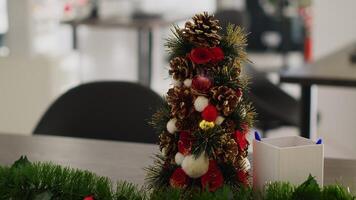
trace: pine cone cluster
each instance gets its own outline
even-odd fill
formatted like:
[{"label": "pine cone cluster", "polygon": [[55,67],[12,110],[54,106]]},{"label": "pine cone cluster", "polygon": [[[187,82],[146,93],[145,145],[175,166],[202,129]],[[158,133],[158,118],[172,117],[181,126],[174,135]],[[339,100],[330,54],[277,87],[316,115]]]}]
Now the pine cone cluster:
[{"label": "pine cone cluster", "polygon": [[185,119],[178,119],[176,123],[176,128],[177,126],[178,130],[190,130],[192,132],[198,128],[198,126],[196,126],[200,121],[200,115],[194,113]]},{"label": "pine cone cluster", "polygon": [[239,101],[239,98],[234,90],[226,86],[219,86],[212,88],[211,92],[212,94],[212,99],[217,102],[217,106],[216,104],[217,109],[223,113],[226,116],[230,115],[235,109],[236,108]]},{"label": "pine cone cluster", "polygon": [[224,162],[230,162],[234,163],[238,155],[238,148],[237,144],[235,140],[231,138],[229,134],[225,134],[220,137],[220,144],[222,144],[222,145],[218,152],[217,152],[219,157],[224,160],[222,161]]},{"label": "pine cone cluster", "polygon": [[234,121],[230,119],[226,119],[222,124],[222,126],[224,129],[226,133],[234,134],[233,133],[235,132],[236,126],[235,122]]},{"label": "pine cone cluster", "polygon": [[219,25],[219,21],[215,19],[213,15],[209,15],[207,12],[203,12],[205,13],[198,14],[193,17],[193,21],[190,21],[186,22],[185,27],[182,32],[184,37],[190,42],[196,46],[201,47],[213,47],[219,44],[221,39],[221,37],[218,33],[218,31],[222,29]]},{"label": "pine cone cluster", "polygon": [[192,78],[193,76],[193,69],[190,65],[189,67],[189,62],[184,58],[180,57],[176,57],[170,61],[170,65],[169,74],[176,80],[183,81],[188,78]]},{"label": "pine cone cluster", "polygon": [[167,93],[167,101],[171,108],[171,114],[178,119],[184,119],[190,115],[194,110],[193,101],[193,96],[192,96],[190,88],[182,87],[174,87],[170,89],[169,89]]},{"label": "pine cone cluster", "polygon": [[169,155],[175,152],[176,146],[174,138],[174,135],[171,134],[167,132],[164,132],[159,135],[159,142],[160,148],[162,152],[164,151],[166,155]]}]

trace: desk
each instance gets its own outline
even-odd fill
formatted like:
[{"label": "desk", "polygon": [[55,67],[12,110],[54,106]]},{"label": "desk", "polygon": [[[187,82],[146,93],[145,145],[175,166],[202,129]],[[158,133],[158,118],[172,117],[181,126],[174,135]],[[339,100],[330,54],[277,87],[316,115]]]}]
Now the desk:
[{"label": "desk", "polygon": [[152,156],[158,152],[158,146],[149,144],[143,144],[124,142],[103,141],[103,140],[84,139],[50,136],[40,136],[4,135],[0,135],[0,165],[10,165],[22,155],[26,155],[30,161],[50,161],[57,164],[88,170],[94,172],[99,175],[109,177],[112,181],[121,180],[126,180],[138,184],[144,184],[145,171],[142,169],[153,163]]},{"label": "desk", "polygon": [[355,47],[355,45],[349,46],[319,60],[314,63],[298,69],[285,71],[280,74],[280,82],[296,83],[301,85],[301,123],[300,127],[301,135],[305,137],[310,137],[311,131],[315,126],[317,116],[316,107],[314,103],[315,95],[315,86],[318,85],[335,86],[352,87],[356,87],[356,64],[350,62],[350,54]]},{"label": "desk", "polygon": [[122,28],[137,29],[138,33],[138,81],[145,86],[150,87],[151,82],[152,66],[153,57],[152,53],[153,41],[153,30],[158,27],[164,27],[169,26],[182,20],[184,20],[184,18],[169,19],[161,17],[149,17],[145,18],[134,19],[126,18],[120,18],[96,19],[87,19],[81,20],[65,21],[61,23],[68,24],[72,27],[73,49],[78,49],[78,40],[77,27],[81,25],[92,26],[103,28]]},{"label": "desk", "polygon": [[[60,165],[89,170],[98,174],[98,175],[110,177],[112,181],[121,180],[126,180],[133,183],[139,184],[143,184],[145,175],[143,168],[153,163],[152,155],[157,152],[159,148],[155,145],[124,142],[119,142],[85,139],[76,139],[63,137],[47,136],[32,136],[10,135],[0,135],[0,165],[10,165],[22,155],[27,155],[30,161],[51,161]],[[324,181],[325,184],[340,183],[350,187],[355,193],[356,189],[356,160],[349,160],[330,158],[325,158]]]}]

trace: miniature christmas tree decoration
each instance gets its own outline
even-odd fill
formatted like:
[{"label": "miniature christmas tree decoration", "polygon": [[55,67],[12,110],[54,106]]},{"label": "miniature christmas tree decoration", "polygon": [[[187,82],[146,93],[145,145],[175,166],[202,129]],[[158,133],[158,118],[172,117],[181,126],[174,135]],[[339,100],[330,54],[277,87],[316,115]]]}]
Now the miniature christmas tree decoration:
[{"label": "miniature christmas tree decoration", "polygon": [[196,15],[181,28],[175,26],[173,30],[173,36],[167,40],[166,46],[171,57],[169,73],[173,80],[173,86],[168,90],[166,98],[167,104],[153,116],[152,124],[156,129],[159,136],[159,144],[162,155],[157,156],[154,165],[147,168],[148,173],[147,180],[150,187],[157,190],[168,187],[177,188],[188,188],[214,192],[224,185],[228,185],[235,189],[248,185],[248,181],[250,164],[247,158],[247,151],[249,144],[246,137],[253,124],[255,112],[248,100],[247,80],[241,74],[241,67],[243,62],[247,61],[246,54],[244,50],[246,45],[246,36],[241,28],[229,25],[226,33],[221,33],[221,28],[218,21],[211,15],[205,12]]}]

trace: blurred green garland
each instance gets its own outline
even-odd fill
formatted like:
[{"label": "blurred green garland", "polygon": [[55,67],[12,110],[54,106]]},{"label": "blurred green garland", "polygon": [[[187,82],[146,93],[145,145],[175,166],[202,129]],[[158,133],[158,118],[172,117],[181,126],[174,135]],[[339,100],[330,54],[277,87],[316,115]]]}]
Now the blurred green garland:
[{"label": "blurred green garland", "polygon": [[237,190],[227,187],[223,187],[214,193],[202,191],[191,191],[168,188],[155,191],[126,182],[120,182],[113,184],[107,177],[100,177],[91,172],[72,169],[49,163],[32,163],[28,161],[26,157],[22,157],[10,167],[0,167],[0,200],[82,200],[88,196],[92,196],[97,200],[172,200],[191,199],[200,200],[219,199],[224,200],[228,199],[249,200],[253,199],[272,200],[301,200],[305,199],[322,200],[351,200],[356,198],[343,187],[339,185],[333,185],[320,188],[314,178],[310,176],[304,183],[297,187],[292,186],[288,183],[276,182],[267,185],[264,191],[259,193],[253,192],[251,188],[240,188]]}]

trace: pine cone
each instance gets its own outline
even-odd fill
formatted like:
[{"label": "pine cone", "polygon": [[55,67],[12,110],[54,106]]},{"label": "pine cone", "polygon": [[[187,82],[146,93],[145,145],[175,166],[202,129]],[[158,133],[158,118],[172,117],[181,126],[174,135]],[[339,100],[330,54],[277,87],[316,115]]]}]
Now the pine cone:
[{"label": "pine cone", "polygon": [[236,108],[239,100],[239,98],[234,90],[228,87],[224,86],[217,86],[213,88],[212,89],[211,91],[212,95],[212,99],[217,102],[217,106],[216,104],[217,109],[223,113],[226,116],[230,115]]},{"label": "pine cone", "polygon": [[173,135],[167,132],[164,132],[159,135],[159,144],[161,151],[164,147],[165,151],[165,153],[167,157],[172,157],[176,156],[173,154],[175,153],[177,148],[174,140],[175,135]]},{"label": "pine cone", "polygon": [[197,123],[198,125],[201,119],[200,114],[201,113],[192,113],[188,118],[182,119],[178,119],[176,123],[176,126],[178,130],[188,130],[192,132],[193,132],[198,128]]},{"label": "pine cone", "polygon": [[171,108],[171,112],[172,116],[177,118],[178,119],[184,119],[194,112],[193,99],[193,97],[189,88],[183,87],[174,87],[170,89],[169,89],[167,93],[167,101]]},{"label": "pine cone", "polygon": [[207,12],[203,12],[205,13],[198,14],[193,17],[193,21],[190,21],[186,22],[185,27],[182,32],[184,37],[190,42],[195,45],[199,47],[212,47],[216,46],[220,43],[221,37],[218,33],[218,31],[222,29],[219,25],[219,22],[216,18],[215,20],[213,15],[209,15]]},{"label": "pine cone", "polygon": [[245,172],[247,172],[251,169],[251,165],[250,162],[247,157],[238,157],[237,161],[236,164],[237,162],[237,167],[241,170]]},{"label": "pine cone", "polygon": [[219,158],[221,158],[223,162],[227,163],[227,162],[231,163],[235,163],[235,161],[238,155],[238,147],[236,142],[234,139],[233,140],[229,134],[225,134],[220,137],[220,142],[221,146],[218,150],[217,153]]},{"label": "pine cone", "polygon": [[230,119],[225,119],[223,123],[221,125],[224,129],[226,133],[228,133],[232,134],[236,131],[235,130],[236,125],[234,121]]},{"label": "pine cone", "polygon": [[183,81],[188,78],[190,78],[190,80],[193,76],[193,66],[191,67],[186,59],[181,57],[176,57],[170,61],[170,67],[169,74],[174,78],[172,79]]}]

